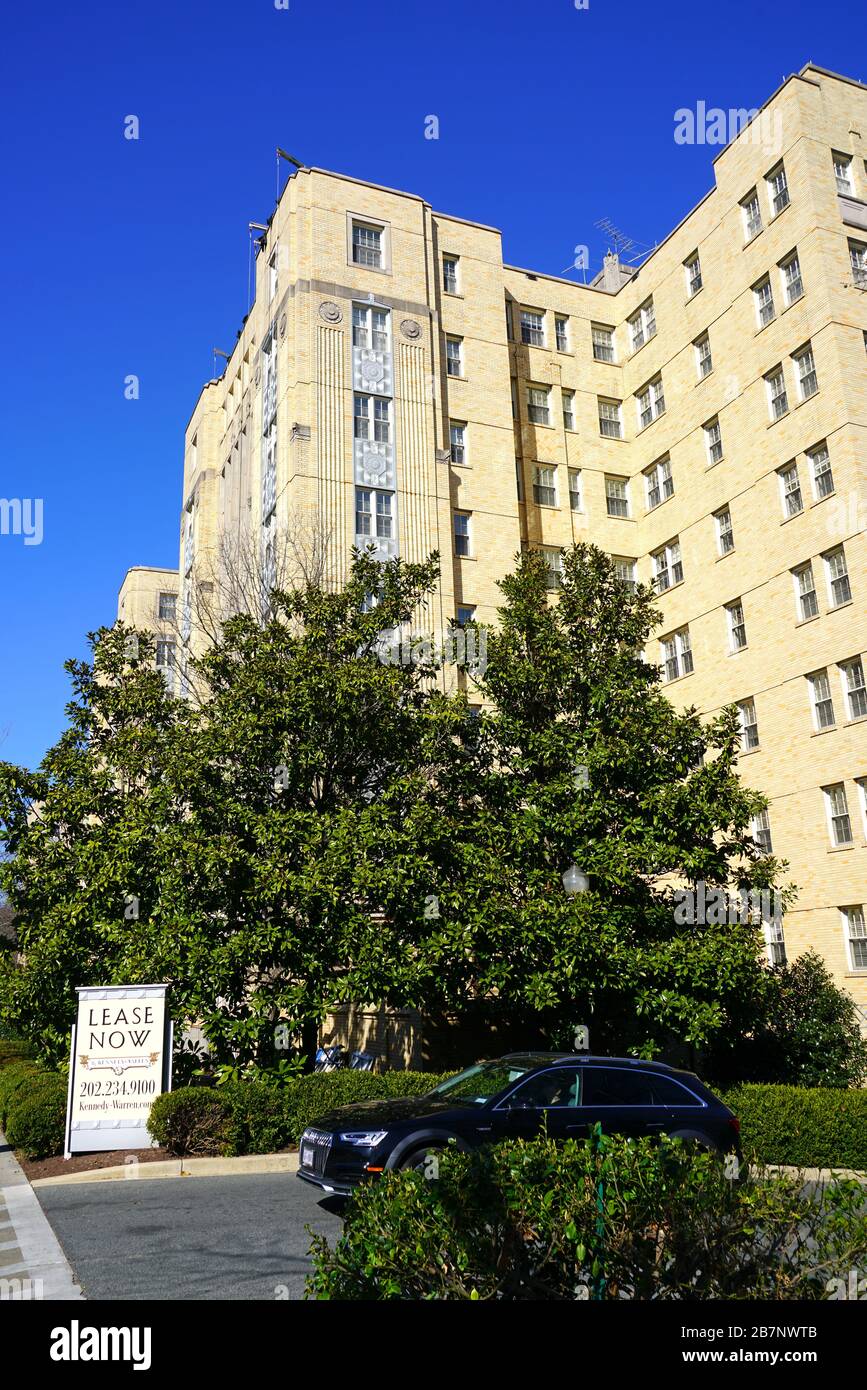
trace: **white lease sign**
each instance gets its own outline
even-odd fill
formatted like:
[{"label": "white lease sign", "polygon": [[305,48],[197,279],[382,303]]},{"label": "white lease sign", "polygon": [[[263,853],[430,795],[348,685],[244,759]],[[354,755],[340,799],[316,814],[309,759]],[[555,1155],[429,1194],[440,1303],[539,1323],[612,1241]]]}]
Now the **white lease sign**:
[{"label": "white lease sign", "polygon": [[77,1018],[72,1031],[65,1154],[107,1150],[146,1148],[155,1146],[145,1126],[155,1096],[171,1088],[172,1023],[166,1012],[166,985],[134,985],[79,988]]}]

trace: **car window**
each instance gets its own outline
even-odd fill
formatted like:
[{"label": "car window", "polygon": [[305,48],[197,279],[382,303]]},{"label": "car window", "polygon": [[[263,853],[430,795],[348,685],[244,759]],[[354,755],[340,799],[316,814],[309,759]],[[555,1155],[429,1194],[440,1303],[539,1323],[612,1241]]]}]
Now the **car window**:
[{"label": "car window", "polygon": [[576,1068],[562,1067],[534,1075],[517,1088],[504,1104],[509,1108],[524,1107],[540,1108],[574,1106],[580,1105],[581,1071]]},{"label": "car window", "polygon": [[481,1105],[506,1087],[528,1069],[517,1065],[509,1065],[501,1063],[482,1063],[474,1066],[440,1084],[431,1094],[445,1098],[458,1103]]},{"label": "car window", "polygon": [[680,1108],[689,1107],[700,1107],[702,1102],[682,1085],[672,1078],[661,1075],[653,1075],[651,1079],[652,1088],[656,1104]]},{"label": "car window", "polygon": [[649,1106],[655,1104],[652,1082],[656,1080],[648,1074],[625,1069],[587,1068],[584,1079],[584,1105],[617,1106]]}]

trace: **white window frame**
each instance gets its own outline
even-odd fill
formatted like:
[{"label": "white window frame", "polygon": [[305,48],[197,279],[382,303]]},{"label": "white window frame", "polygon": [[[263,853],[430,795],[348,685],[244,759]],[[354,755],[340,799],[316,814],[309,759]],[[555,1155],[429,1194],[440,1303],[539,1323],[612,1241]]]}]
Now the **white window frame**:
[{"label": "white window frame", "polygon": [[[386,224],[358,216],[350,216],[350,263],[365,269],[386,270],[388,261],[387,248],[387,228]],[[356,236],[357,232],[362,233],[375,234],[376,241],[366,241]]]},{"label": "white window frame", "polygon": [[765,275],[753,288],[753,292],[758,325],[760,330],[776,319],[776,311],[771,280],[769,275]]},{"label": "white window frame", "polygon": [[556,465],[537,463],[534,468],[533,494],[535,504],[540,507],[557,508],[558,504],[557,469]]},{"label": "white window frame", "polygon": [[636,352],[656,335],[657,330],[654,305],[652,296],[629,317],[630,339],[632,351]]},{"label": "white window frame", "polygon": [[864,663],[862,656],[858,655],[850,659],[839,663],[839,670],[845,711],[847,717],[846,722],[853,722],[867,717],[867,678],[865,678]]},{"label": "white window frame", "polygon": [[[867,922],[865,918],[867,911],[865,904],[851,904],[840,909],[848,965],[851,973],[867,973]],[[863,956],[860,964],[855,953],[853,949],[853,942],[865,943],[858,953]]]},{"label": "white window frame", "polygon": [[389,540],[394,538],[394,494],[386,490],[356,486],[355,493],[355,536],[371,540]]},{"label": "white window frame", "polygon": [[783,518],[789,520],[801,514],[804,510],[804,501],[797,461],[795,459],[777,471]]},{"label": "white window frame", "polygon": [[683,582],[684,576],[682,553],[679,537],[675,537],[663,546],[650,554],[654,569],[653,582],[657,593],[661,594]]},{"label": "white window frame", "polygon": [[703,285],[700,257],[699,252],[697,251],[684,262],[688,298],[692,298],[702,289]]},{"label": "white window frame", "polygon": [[835,177],[836,189],[839,196],[850,197],[855,197],[855,188],[853,176],[853,160],[851,156],[839,151],[832,151],[832,161]]},{"label": "white window frame", "polygon": [[654,510],[672,497],[675,491],[670,456],[666,454],[652,464],[643,472],[646,488],[646,507],[648,511]]},{"label": "white window frame", "polygon": [[855,287],[867,291],[867,244],[850,238],[848,244],[850,264]]},{"label": "white window frame", "polygon": [[718,555],[723,557],[732,553],[735,548],[735,542],[730,508],[729,504],[714,513],[716,528]]},{"label": "white window frame", "polygon": [[576,428],[575,421],[575,391],[564,389],[561,392],[561,400],[564,430],[568,432],[574,432]]},{"label": "white window frame", "polygon": [[[610,517],[620,519],[628,519],[631,513],[629,498],[629,478],[619,475],[605,475],[606,514]],[[612,503],[616,509],[612,511]]]},{"label": "white window frame", "polygon": [[827,667],[808,674],[807,679],[814,730],[819,733],[836,727],[836,714]]},{"label": "white window frame", "polygon": [[581,469],[569,467],[568,472],[569,497],[570,503],[570,510],[577,512],[582,512]]},{"label": "white window frame", "polygon": [[736,654],[746,649],[748,642],[744,610],[742,599],[738,599],[725,605],[729,638],[729,649],[731,654]]},{"label": "white window frame", "polygon": [[355,391],[353,404],[354,438],[371,442],[390,444],[392,440],[392,415],[390,398]]},{"label": "white window frame", "polygon": [[788,394],[784,370],[781,364],[765,375],[764,379],[767,392],[770,418],[773,423],[784,417],[789,411]]},{"label": "white window frame", "polygon": [[[852,599],[851,581],[844,547],[840,545],[822,556],[825,565],[828,601],[829,610],[840,608],[850,603]],[[844,593],[846,597],[838,598],[838,593]]]},{"label": "white window frame", "polygon": [[446,354],[447,376],[453,378],[464,378],[463,353],[463,338],[456,335],[446,335]]},{"label": "white window frame", "polygon": [[[600,436],[604,438],[623,439],[622,401],[604,397],[597,397],[597,408]],[[605,415],[603,411],[609,412]]]},{"label": "white window frame", "polygon": [[740,206],[742,213],[745,243],[749,243],[763,231],[762,211],[757,189],[753,188],[741,201]]},{"label": "white window frame", "polygon": [[570,353],[570,331],[569,316],[555,315],[555,339],[557,351],[563,353]]},{"label": "white window frame", "polygon": [[705,331],[693,344],[696,356],[696,368],[699,382],[707,378],[713,370],[713,361],[709,333]]},{"label": "white window frame", "polygon": [[451,464],[458,466],[466,466],[468,453],[467,442],[467,423],[464,421],[449,419],[449,451]]},{"label": "white window frame", "polygon": [[668,684],[693,672],[694,668],[690,636],[688,626],[675,631],[660,639],[661,667],[663,683]]},{"label": "white window frame", "polygon": [[[452,528],[454,551],[457,558],[465,559],[473,557],[472,530],[472,516],[470,512],[456,510],[453,514],[453,528]],[[465,529],[458,530],[458,521],[466,523]],[[460,547],[465,544],[465,548]]]},{"label": "white window frame", "polygon": [[352,345],[362,350],[385,352],[390,352],[390,311],[386,308],[373,304],[355,302],[352,306]]},{"label": "white window frame", "polygon": [[792,574],[795,598],[796,618],[799,623],[807,621],[819,616],[819,605],[814,573],[811,560],[792,569]]},{"label": "white window frame", "polygon": [[644,429],[665,413],[665,401],[662,377],[658,375],[638,391],[635,396],[637,408],[639,430]]},{"label": "white window frame", "polygon": [[832,848],[841,848],[855,844],[854,834],[845,783],[841,782],[830,784],[822,788],[825,803],[829,837]]},{"label": "white window frame", "polygon": [[794,250],[778,264],[781,280],[784,304],[789,307],[803,298],[805,291],[798,253]]},{"label": "white window frame", "polygon": [[740,726],[741,752],[751,752],[760,747],[760,740],[755,702],[754,697],[749,697],[738,703]]},{"label": "white window frame", "polygon": [[765,177],[765,181],[773,217],[779,216],[784,209],[789,206],[791,200],[788,187],[788,182],[784,164],[781,160]]},{"label": "white window frame", "polygon": [[546,314],[544,310],[532,309],[521,307],[520,312],[520,319],[521,341],[523,345],[546,348]]},{"label": "white window frame", "polygon": [[[716,466],[724,457],[720,419],[715,417],[703,425],[703,431],[709,467]],[[714,458],[714,452],[718,448],[718,457]]]},{"label": "white window frame", "polygon": [[823,442],[807,450],[807,457],[810,467],[812,489],[815,501],[819,501],[835,492],[833,473],[827,442]]},{"label": "white window frame", "polygon": [[751,833],[753,839],[765,855],[771,855],[773,851],[773,840],[768,807],[753,816],[751,822]]},{"label": "white window frame", "polygon": [[443,253],[442,258],[442,277],[443,293],[455,296],[460,295],[460,257],[449,253]]},{"label": "white window frame", "polygon": [[550,590],[557,590],[561,587],[563,572],[563,555],[561,547],[540,546],[541,552],[548,572],[547,585]]},{"label": "white window frame", "polygon": [[[550,387],[536,384],[527,384],[527,404],[528,418],[531,424],[550,426]],[[538,418],[534,417],[534,410],[538,416],[545,418]],[[534,396],[543,398],[540,400],[534,400]]]},{"label": "white window frame", "polygon": [[615,331],[613,327],[599,323],[591,323],[591,335],[592,353],[594,360],[608,364],[614,364],[616,360]]},{"label": "white window frame", "polygon": [[795,369],[800,401],[803,402],[810,399],[818,393],[819,385],[815,359],[811,343],[791,356]]}]

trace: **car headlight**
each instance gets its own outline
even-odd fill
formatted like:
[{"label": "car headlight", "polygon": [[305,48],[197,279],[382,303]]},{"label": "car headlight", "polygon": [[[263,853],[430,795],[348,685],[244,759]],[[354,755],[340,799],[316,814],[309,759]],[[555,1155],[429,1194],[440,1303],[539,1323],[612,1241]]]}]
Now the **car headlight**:
[{"label": "car headlight", "polygon": [[358,1147],[376,1147],[386,1136],[388,1131],[378,1130],[380,1131],[357,1131],[340,1133],[337,1138],[342,1142]]}]

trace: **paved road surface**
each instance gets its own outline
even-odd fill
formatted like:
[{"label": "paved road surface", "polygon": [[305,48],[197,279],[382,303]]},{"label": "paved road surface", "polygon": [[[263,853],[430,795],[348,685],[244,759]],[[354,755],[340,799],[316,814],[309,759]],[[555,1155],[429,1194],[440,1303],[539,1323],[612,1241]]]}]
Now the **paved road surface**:
[{"label": "paved road surface", "polygon": [[307,1257],[310,1240],[306,1224],[333,1241],[342,1229],[338,1205],[291,1174],[87,1183],[38,1189],[38,1197],[87,1299],[132,1300],[273,1300],[278,1297],[300,1299],[310,1264]]}]

